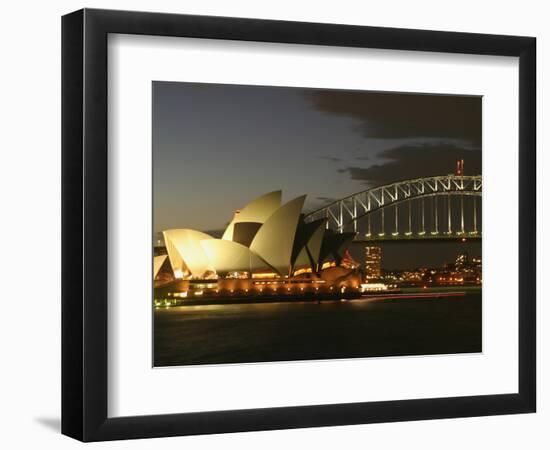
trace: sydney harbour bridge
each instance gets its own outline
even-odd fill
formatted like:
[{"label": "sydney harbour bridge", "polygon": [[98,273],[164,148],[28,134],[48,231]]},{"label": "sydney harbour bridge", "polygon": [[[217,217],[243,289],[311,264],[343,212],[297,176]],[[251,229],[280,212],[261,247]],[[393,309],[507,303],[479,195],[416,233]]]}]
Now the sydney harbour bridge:
[{"label": "sydney harbour bridge", "polygon": [[466,240],[481,238],[481,208],[482,180],[481,175],[469,176],[462,175],[460,170],[459,174],[426,177],[395,182],[386,185],[370,188],[335,201],[307,214],[305,218],[306,223],[326,217],[328,228],[339,233],[356,232],[354,242],[422,240],[424,239],[453,240],[459,239]]}]

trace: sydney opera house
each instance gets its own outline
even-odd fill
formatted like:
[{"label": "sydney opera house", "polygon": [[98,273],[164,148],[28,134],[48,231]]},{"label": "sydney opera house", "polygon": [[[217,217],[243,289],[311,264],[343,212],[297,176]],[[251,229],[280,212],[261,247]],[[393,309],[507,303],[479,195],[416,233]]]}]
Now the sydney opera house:
[{"label": "sydney opera house", "polygon": [[326,228],[326,219],[305,222],[302,210],[306,196],[301,196],[281,205],[281,190],[262,195],[235,213],[221,237],[217,238],[200,231],[189,229],[170,229],[163,232],[166,253],[154,257],[155,299],[170,298],[179,301],[186,298],[201,297],[244,297],[330,295],[358,292],[361,275],[346,250],[355,233],[335,233]]}]

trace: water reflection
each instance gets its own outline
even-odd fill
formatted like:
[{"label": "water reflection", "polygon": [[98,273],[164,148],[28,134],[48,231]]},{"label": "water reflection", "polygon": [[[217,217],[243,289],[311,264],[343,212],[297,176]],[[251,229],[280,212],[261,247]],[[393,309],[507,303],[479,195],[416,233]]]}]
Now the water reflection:
[{"label": "water reflection", "polygon": [[481,295],[471,293],[464,296],[434,299],[421,299],[394,301],[328,301],[319,303],[302,301],[258,304],[204,305],[186,306],[155,310],[154,351],[155,366],[252,362],[428,354],[481,352]]}]

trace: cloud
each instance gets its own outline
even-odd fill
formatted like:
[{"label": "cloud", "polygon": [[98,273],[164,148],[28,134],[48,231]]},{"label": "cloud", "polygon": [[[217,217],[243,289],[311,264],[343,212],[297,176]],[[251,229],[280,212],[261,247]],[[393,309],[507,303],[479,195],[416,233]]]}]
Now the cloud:
[{"label": "cloud", "polygon": [[308,200],[304,208],[304,212],[307,213],[314,211],[336,201],[336,198],[323,196],[319,196],[317,197],[313,197],[309,199]]},{"label": "cloud", "polygon": [[340,158],[328,156],[319,156],[319,159],[324,159],[333,162],[340,162],[343,160]]},{"label": "cloud", "polygon": [[467,96],[390,93],[328,90],[309,91],[305,94],[312,103],[314,108],[325,113],[349,117],[358,121],[354,129],[367,138],[391,139],[415,138],[420,137],[463,140],[477,146],[481,144],[481,97]]},{"label": "cloud", "polygon": [[352,180],[361,181],[370,186],[375,186],[398,180],[453,173],[457,158],[465,160],[465,174],[476,175],[481,174],[481,151],[462,147],[447,143],[438,144],[424,144],[404,145],[383,151],[378,155],[384,162],[366,167],[351,166],[338,170],[339,173],[348,173]]},{"label": "cloud", "polygon": [[326,197],[320,196],[315,199],[325,203],[331,203],[335,201],[337,199],[330,197]]}]

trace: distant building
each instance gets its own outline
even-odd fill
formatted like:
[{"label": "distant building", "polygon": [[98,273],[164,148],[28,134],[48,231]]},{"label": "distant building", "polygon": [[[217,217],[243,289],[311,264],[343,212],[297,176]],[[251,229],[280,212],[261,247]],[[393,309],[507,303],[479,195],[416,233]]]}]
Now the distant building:
[{"label": "distant building", "polygon": [[381,247],[375,246],[367,246],[365,249],[365,271],[366,279],[368,280],[381,279],[381,269],[382,251]]},{"label": "distant building", "polygon": [[156,232],[153,237],[153,247],[163,247],[165,246],[163,233],[161,232]]},{"label": "distant building", "polygon": [[468,265],[469,265],[469,257],[467,253],[462,253],[457,255],[457,257],[455,261],[455,268],[459,270],[463,268]]}]

